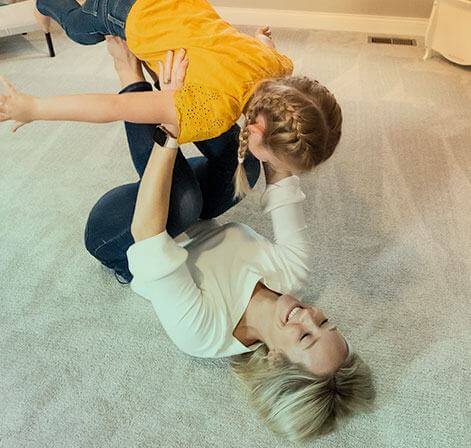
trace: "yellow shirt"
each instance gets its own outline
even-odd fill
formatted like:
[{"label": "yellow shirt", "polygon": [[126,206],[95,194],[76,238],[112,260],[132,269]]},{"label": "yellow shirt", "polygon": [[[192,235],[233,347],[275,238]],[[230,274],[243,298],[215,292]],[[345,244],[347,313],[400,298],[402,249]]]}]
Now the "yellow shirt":
[{"label": "yellow shirt", "polygon": [[293,64],[289,58],[254,38],[238,31],[220,17],[207,0],[137,0],[131,9],[126,22],[126,36],[129,49],[140,59],[147,63],[158,74],[158,60],[165,60],[166,51],[185,48],[189,63],[183,88],[175,92],[174,96],[180,130],[178,140],[179,144],[213,138],[226,131],[238,120],[246,103],[261,80],[288,75],[293,72]]}]

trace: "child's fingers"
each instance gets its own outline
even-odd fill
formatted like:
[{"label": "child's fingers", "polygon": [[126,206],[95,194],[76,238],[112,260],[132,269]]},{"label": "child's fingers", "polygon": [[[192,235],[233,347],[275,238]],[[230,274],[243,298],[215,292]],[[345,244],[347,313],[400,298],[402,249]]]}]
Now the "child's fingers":
[{"label": "child's fingers", "polygon": [[12,128],[12,132],[14,133],[21,127],[27,123],[21,122],[16,122],[14,126]]},{"label": "child's fingers", "polygon": [[4,85],[7,89],[8,91],[12,92],[16,92],[16,90],[13,84],[6,78],[2,76],[0,76],[0,80]]},{"label": "child's fingers", "polygon": [[0,103],[0,112],[3,116],[4,115],[7,113],[6,106],[4,102]]}]

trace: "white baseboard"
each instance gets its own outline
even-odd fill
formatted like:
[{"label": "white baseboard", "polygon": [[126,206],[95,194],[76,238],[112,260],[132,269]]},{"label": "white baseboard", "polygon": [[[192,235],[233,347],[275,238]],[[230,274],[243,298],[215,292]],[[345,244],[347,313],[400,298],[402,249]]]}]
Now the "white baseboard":
[{"label": "white baseboard", "polygon": [[223,19],[235,25],[269,25],[274,27],[347,31],[382,34],[391,34],[397,36],[424,36],[429,19],[420,18],[366,15],[316,12],[254,8],[214,7]]}]

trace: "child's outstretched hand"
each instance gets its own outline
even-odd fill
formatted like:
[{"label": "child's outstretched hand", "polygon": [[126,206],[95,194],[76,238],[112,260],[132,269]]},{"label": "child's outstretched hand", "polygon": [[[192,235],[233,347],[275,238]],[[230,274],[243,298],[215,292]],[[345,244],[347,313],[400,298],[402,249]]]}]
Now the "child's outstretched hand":
[{"label": "child's outstretched hand", "polygon": [[272,37],[271,30],[269,26],[265,26],[258,28],[255,33],[255,38],[259,40],[266,45],[275,48],[274,41],[273,43]]},{"label": "child's outstretched hand", "polygon": [[34,120],[34,112],[37,106],[36,97],[16,91],[15,87],[10,81],[5,78],[0,76],[0,80],[3,84],[5,88],[5,92],[0,93],[0,122],[13,120],[14,124],[12,128],[12,132],[16,132],[21,126]]}]

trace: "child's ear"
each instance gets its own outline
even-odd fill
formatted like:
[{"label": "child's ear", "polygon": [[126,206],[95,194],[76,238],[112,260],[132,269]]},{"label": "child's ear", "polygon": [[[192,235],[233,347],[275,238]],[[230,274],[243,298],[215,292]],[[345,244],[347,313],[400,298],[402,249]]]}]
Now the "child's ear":
[{"label": "child's ear", "polygon": [[253,123],[255,124],[251,124],[247,125],[247,128],[251,133],[256,135],[261,138],[263,135],[263,131],[264,131],[263,127],[259,124],[257,123]]},{"label": "child's ear", "polygon": [[250,123],[247,127],[250,131],[251,132],[260,135],[261,138],[266,128],[266,123],[265,118],[260,113],[256,118],[255,123],[251,124]]}]

